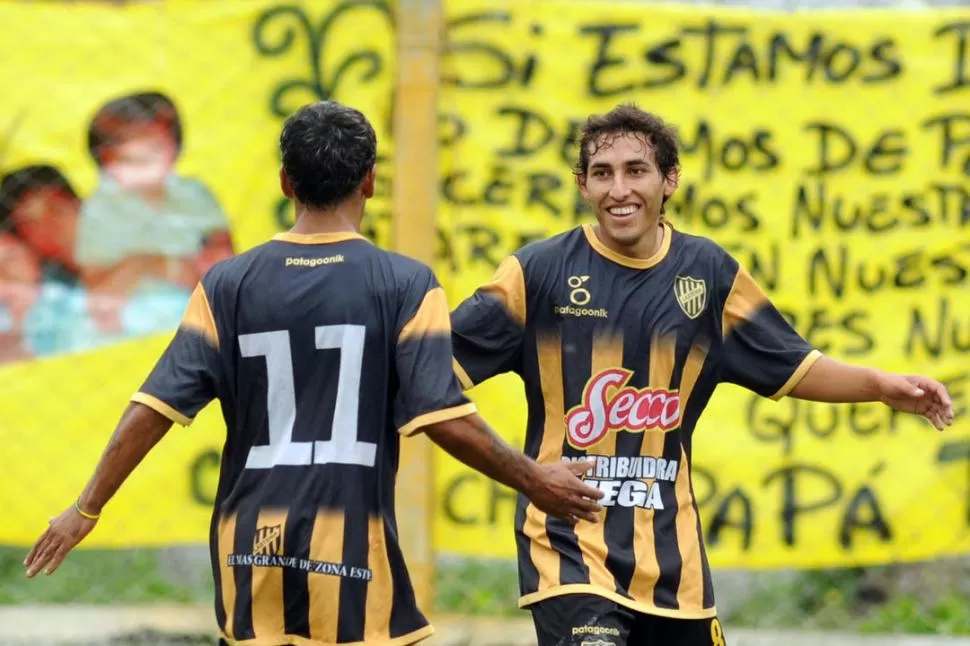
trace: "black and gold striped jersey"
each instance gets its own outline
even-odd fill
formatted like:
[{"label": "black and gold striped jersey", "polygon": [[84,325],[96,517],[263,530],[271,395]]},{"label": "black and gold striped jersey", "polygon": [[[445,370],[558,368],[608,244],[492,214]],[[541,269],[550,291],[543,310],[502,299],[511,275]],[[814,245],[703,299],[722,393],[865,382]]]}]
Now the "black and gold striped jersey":
[{"label": "black and gold striped jersey", "polygon": [[594,463],[585,480],[601,489],[606,512],[603,522],[582,521],[573,526],[548,517],[519,495],[515,523],[523,606],[557,595],[578,592],[598,594],[642,612],[671,617],[702,618],[716,615],[709,567],[690,476],[692,431],[719,382],[730,382],[777,399],[789,393],[819,355],[790,326],[745,269],[713,241],[676,231],[665,221],[661,248],[651,259],[630,259],[605,247],[590,224],[526,246],[505,259],[490,282],[479,289],[452,312],[455,370],[466,389],[500,373],[516,372],[524,382],[528,413],[525,452],[540,462],[585,459]]},{"label": "black and gold striped jersey", "polygon": [[431,634],[432,628],[418,607],[397,539],[394,487],[399,457],[399,439],[432,422],[459,417],[475,412],[453,373],[448,305],[432,271],[421,263],[380,249],[356,234],[286,234],[211,268],[196,288],[179,329],[144,385],[132,398],[186,426],[209,401],[219,400],[227,430],[210,538],[216,593],[216,615],[225,640],[235,644],[411,644]]}]

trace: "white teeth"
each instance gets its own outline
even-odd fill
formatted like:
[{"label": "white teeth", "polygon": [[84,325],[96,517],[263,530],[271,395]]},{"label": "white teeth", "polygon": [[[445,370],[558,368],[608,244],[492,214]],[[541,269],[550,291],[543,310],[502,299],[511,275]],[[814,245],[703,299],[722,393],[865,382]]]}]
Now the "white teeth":
[{"label": "white teeth", "polygon": [[635,205],[626,205],[628,206],[616,207],[612,207],[607,210],[610,214],[619,216],[632,214],[639,208]]}]

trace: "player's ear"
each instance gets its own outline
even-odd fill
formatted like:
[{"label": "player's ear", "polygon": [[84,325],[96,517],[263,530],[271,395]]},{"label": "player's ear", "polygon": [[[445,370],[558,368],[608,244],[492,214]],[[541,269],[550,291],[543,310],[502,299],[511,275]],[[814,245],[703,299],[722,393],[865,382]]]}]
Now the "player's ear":
[{"label": "player's ear", "polygon": [[281,167],[279,172],[280,182],[280,186],[283,193],[286,198],[291,199],[294,197],[293,190],[285,170]]},{"label": "player's ear", "polygon": [[585,169],[582,173],[574,173],[575,180],[580,192],[582,196],[585,200],[589,201],[589,198],[587,184],[587,177]]},{"label": "player's ear", "polygon": [[670,198],[676,190],[679,184],[679,167],[675,167],[667,173],[664,181],[663,194],[665,198]]},{"label": "player's ear", "polygon": [[370,199],[375,195],[376,175],[376,167],[372,167],[365,176],[364,180],[362,182],[361,187],[364,198]]}]

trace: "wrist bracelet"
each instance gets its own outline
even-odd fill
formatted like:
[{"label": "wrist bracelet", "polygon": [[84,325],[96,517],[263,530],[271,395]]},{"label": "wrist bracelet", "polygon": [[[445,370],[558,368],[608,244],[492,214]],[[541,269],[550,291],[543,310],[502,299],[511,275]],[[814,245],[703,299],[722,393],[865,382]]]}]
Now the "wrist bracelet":
[{"label": "wrist bracelet", "polygon": [[78,499],[74,503],[74,507],[77,512],[83,517],[92,520],[96,520],[100,518],[100,514],[90,514],[82,510],[79,504]]}]

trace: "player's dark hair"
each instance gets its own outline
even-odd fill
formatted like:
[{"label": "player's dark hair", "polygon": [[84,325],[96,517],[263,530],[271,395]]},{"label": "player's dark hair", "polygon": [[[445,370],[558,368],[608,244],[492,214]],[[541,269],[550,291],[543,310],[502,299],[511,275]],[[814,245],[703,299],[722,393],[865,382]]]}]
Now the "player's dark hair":
[{"label": "player's dark hair", "polygon": [[328,208],[336,205],[350,196],[360,185],[376,162],[377,145],[375,132],[369,121],[360,111],[333,101],[322,101],[303,107],[286,120],[280,138],[282,165],[297,200],[312,208]]},{"label": "player's dark hair", "polygon": [[658,116],[642,110],[632,103],[619,105],[604,115],[591,115],[582,128],[578,163],[573,171],[577,176],[585,177],[588,171],[590,157],[602,146],[609,146],[616,137],[631,134],[643,135],[654,148],[657,166],[661,173],[665,177],[679,166],[678,142],[676,131]]},{"label": "player's dark hair", "polygon": [[182,126],[176,106],[170,98],[159,92],[140,92],[113,99],[102,106],[93,117],[88,127],[88,151],[100,168],[103,164],[101,151],[123,140],[125,126],[157,124],[166,130],[173,139],[177,152],[181,152],[183,135]]},{"label": "player's dark hair", "polygon": [[5,175],[0,181],[0,232],[12,231],[15,227],[11,217],[12,212],[23,197],[28,191],[44,188],[55,188],[64,191],[73,197],[77,198],[77,193],[59,169],[49,165],[31,165],[13,171]]}]

